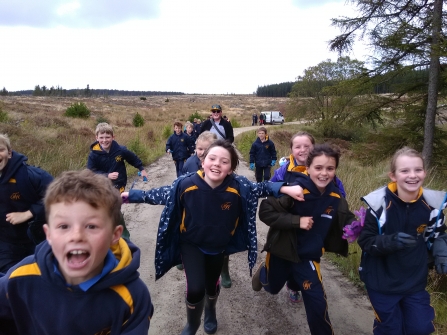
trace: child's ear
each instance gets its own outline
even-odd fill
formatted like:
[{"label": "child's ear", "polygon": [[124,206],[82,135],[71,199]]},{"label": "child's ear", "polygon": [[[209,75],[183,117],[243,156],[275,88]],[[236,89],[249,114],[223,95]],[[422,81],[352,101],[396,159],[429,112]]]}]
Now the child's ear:
[{"label": "child's ear", "polygon": [[393,172],[389,172],[388,175],[390,179],[394,182],[398,181],[397,180],[395,177],[395,174]]},{"label": "child's ear", "polygon": [[123,230],[124,229],[122,225],[115,226],[112,238],[112,240],[111,244],[116,244],[122,236]]},{"label": "child's ear", "polygon": [[48,224],[44,224],[43,227],[44,232],[46,236],[46,240],[47,240],[50,246],[51,246],[50,232]]}]

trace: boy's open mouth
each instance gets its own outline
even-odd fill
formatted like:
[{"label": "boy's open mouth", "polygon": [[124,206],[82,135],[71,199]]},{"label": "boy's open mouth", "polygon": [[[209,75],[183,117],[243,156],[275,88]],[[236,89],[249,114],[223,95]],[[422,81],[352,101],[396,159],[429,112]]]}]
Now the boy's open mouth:
[{"label": "boy's open mouth", "polygon": [[69,263],[74,264],[78,264],[82,263],[87,259],[90,257],[90,253],[84,250],[73,250],[69,252],[68,251],[67,258]]}]

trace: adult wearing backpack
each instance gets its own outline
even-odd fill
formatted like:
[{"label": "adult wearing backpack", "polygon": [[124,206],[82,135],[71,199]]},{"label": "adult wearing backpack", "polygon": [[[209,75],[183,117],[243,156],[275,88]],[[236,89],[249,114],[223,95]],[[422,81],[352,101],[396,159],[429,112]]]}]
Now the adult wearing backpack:
[{"label": "adult wearing backpack", "polygon": [[46,239],[42,228],[45,221],[45,213],[43,200],[47,186],[52,182],[53,178],[49,173],[39,168],[27,165],[27,157],[17,152],[12,151],[9,138],[5,134],[0,134],[0,273],[5,273],[10,268],[27,256],[34,253],[35,245]]},{"label": "adult wearing backpack", "polygon": [[230,122],[226,120],[222,117],[222,107],[217,104],[211,107],[211,111],[212,113],[210,118],[203,122],[200,132],[201,133],[208,130],[216,134],[218,139],[223,139],[228,141],[233,144],[234,140],[234,135],[233,128]]}]

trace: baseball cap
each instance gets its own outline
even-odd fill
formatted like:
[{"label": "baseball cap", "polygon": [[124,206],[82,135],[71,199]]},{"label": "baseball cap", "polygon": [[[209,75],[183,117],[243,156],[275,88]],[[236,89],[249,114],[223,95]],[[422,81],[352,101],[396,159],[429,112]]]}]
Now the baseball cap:
[{"label": "baseball cap", "polygon": [[212,105],[211,110],[211,111],[216,110],[222,111],[222,109],[220,105],[216,104],[217,105]]}]

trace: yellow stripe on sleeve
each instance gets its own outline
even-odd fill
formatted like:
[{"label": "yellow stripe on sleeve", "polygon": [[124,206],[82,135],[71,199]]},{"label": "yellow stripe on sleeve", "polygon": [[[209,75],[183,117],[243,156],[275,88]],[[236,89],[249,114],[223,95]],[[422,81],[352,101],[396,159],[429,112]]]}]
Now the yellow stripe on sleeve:
[{"label": "yellow stripe on sleeve", "polygon": [[33,264],[29,264],[21,266],[12,272],[9,278],[9,279],[17,277],[26,276],[32,276],[30,275],[40,276],[41,274],[40,268],[38,267],[37,263],[31,263]]},{"label": "yellow stripe on sleeve", "polygon": [[132,315],[134,310],[133,299],[129,291],[126,286],[122,285],[116,285],[116,286],[109,287],[118,294],[128,306],[130,310],[130,312]]}]

